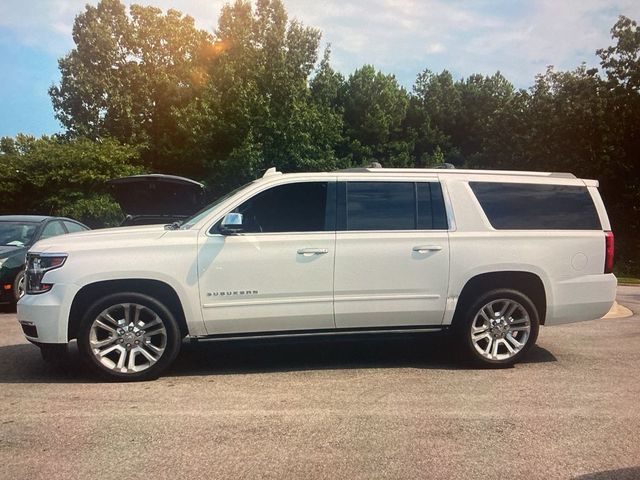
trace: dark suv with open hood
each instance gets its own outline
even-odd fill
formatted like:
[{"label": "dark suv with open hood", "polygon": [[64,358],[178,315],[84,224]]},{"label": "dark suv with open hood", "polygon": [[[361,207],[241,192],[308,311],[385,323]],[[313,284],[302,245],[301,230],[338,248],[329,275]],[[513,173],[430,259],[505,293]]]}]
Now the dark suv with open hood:
[{"label": "dark suv with open hood", "polygon": [[185,219],[201,209],[205,204],[205,188],[203,184],[187,178],[177,176],[158,174],[146,174],[115,179],[108,182],[113,196],[119,204],[125,216],[122,226],[127,226],[160,224],[168,224]]}]

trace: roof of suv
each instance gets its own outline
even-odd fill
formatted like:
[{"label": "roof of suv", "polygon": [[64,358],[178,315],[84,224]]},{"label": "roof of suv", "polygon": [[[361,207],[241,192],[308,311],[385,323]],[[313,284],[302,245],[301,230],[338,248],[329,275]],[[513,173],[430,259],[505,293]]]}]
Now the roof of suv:
[{"label": "roof of suv", "polygon": [[342,170],[338,172],[382,173],[409,173],[414,174],[418,173],[444,175],[502,175],[525,176],[541,177],[560,178],[578,178],[571,173],[557,172],[518,171],[500,170],[461,169],[445,169],[435,168],[431,169],[409,168],[377,168],[365,167],[363,168],[357,168]]},{"label": "roof of suv", "polygon": [[[599,187],[599,181],[579,178],[573,174],[561,172],[518,171],[504,170],[458,169],[446,168],[396,168],[364,167],[347,169],[330,172],[311,172],[289,173],[285,175],[289,177],[324,177],[348,177],[352,175],[391,176],[404,177],[419,176],[423,175],[442,178],[447,177],[452,178],[459,177],[463,179],[467,177],[512,177],[512,181],[521,181],[526,183],[529,178],[534,184],[547,179],[553,183],[561,183],[565,182],[573,184],[577,182],[588,187]],[[261,179],[272,179],[283,174],[272,167],[265,172]]]}]

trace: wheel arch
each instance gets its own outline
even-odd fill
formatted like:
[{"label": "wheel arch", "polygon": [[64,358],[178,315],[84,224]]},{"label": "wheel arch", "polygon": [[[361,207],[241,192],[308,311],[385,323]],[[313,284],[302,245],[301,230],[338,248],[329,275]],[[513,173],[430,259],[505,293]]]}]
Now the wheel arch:
[{"label": "wheel arch", "polygon": [[109,294],[127,292],[144,294],[153,297],[166,306],[174,316],[180,328],[181,335],[185,337],[189,333],[183,306],[175,289],[165,282],[151,279],[123,279],[119,280],[110,280],[98,281],[84,286],[75,294],[70,310],[67,334],[68,341],[76,338],[83,315],[87,308],[98,299]]},{"label": "wheel arch", "polygon": [[457,302],[455,311],[453,316],[452,325],[455,329],[456,324],[461,321],[464,314],[474,300],[484,293],[499,288],[507,288],[517,290],[529,297],[534,304],[538,312],[540,324],[544,325],[546,317],[548,297],[543,280],[535,273],[527,271],[517,271],[507,270],[481,273],[474,276],[467,281],[462,289]]}]

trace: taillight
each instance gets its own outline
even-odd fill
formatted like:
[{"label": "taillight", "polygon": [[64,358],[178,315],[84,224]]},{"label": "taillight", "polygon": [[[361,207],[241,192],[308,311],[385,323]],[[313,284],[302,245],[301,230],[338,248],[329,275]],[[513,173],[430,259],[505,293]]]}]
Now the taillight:
[{"label": "taillight", "polygon": [[604,273],[612,273],[614,265],[614,234],[610,231],[605,231],[605,262]]}]

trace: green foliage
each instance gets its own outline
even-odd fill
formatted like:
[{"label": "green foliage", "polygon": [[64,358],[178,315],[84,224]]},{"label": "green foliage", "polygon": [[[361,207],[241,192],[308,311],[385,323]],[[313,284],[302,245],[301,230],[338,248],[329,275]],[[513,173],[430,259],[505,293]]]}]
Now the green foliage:
[{"label": "green foliage", "polygon": [[84,222],[91,226],[117,225],[122,217],[119,207],[105,193],[105,182],[114,178],[140,173],[142,169],[137,165],[138,149],[105,139],[98,141],[81,138],[71,140],[59,138],[45,137],[37,139],[30,136],[18,135],[15,139],[3,138],[0,144],[0,168],[8,174],[2,176],[0,182],[0,194],[5,199],[0,208],[0,214],[25,213],[49,215],[67,215]]},{"label": "green foliage", "polygon": [[387,166],[407,166],[410,162],[410,144],[402,138],[402,123],[406,115],[408,100],[407,92],[399,85],[393,75],[386,75],[378,71],[372,66],[366,65],[352,74],[340,90],[338,98],[344,110],[344,131],[347,150],[342,154],[348,157],[353,165],[365,165],[375,161],[383,163]]},{"label": "green foliage", "polygon": [[93,139],[108,136],[125,143],[132,143],[147,147],[141,152],[150,168],[168,171],[197,170],[175,152],[181,139],[177,136],[176,121],[171,111],[188,103],[200,90],[205,75],[204,64],[212,40],[209,34],[195,28],[193,19],[171,9],[165,14],[158,8],[132,5],[128,12],[120,0],[102,0],[95,6],[87,5],[84,12],[77,16],[73,28],[74,49],[59,61],[62,82],[49,90],[57,117],[65,127],[69,136],[79,136]]},{"label": "green foliage", "polygon": [[203,176],[214,191],[223,191],[253,178],[271,165],[286,171],[335,169],[337,160],[334,149],[341,139],[341,118],[328,99],[320,97],[321,84],[330,82],[333,74],[327,61],[321,65],[315,79],[315,94],[309,86],[309,80],[318,59],[320,31],[289,20],[281,0],[258,0],[254,10],[250,3],[239,0],[223,8],[207,69],[207,79],[202,94],[177,113],[181,130],[188,139],[184,151],[186,156],[199,159],[203,166]]}]

